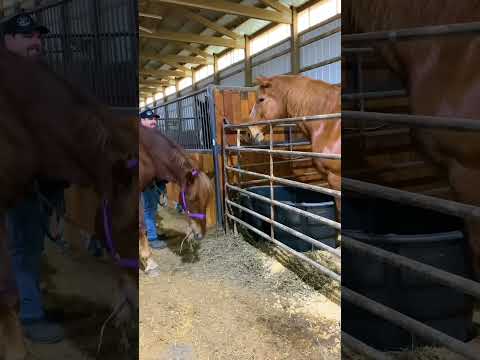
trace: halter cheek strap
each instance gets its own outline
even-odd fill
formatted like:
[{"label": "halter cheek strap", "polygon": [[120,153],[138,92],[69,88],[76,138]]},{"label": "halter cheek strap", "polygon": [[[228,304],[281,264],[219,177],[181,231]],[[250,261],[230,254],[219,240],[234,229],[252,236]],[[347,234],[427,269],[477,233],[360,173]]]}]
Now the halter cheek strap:
[{"label": "halter cheek strap", "polygon": [[[102,208],[103,212],[103,221],[107,247],[111,255],[117,262],[121,267],[137,269],[139,268],[139,263],[138,259],[125,259],[121,258],[115,248],[112,236],[111,218],[110,209],[107,199],[104,199]],[[138,166],[139,163],[137,159],[127,160],[127,168],[132,169]]]},{"label": "halter cheek strap", "polygon": [[[182,202],[182,208],[185,213],[191,218],[198,219],[204,219],[206,218],[206,214],[200,213],[191,213],[188,208],[186,200],[186,191],[184,187],[181,192]],[[191,173],[192,173],[193,176],[197,176],[198,175],[198,171],[195,169],[193,169]]]}]

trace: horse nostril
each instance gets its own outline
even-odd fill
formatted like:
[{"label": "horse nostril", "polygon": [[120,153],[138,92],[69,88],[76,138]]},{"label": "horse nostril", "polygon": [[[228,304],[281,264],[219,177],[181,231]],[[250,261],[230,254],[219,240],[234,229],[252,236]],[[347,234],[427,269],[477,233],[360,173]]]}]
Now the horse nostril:
[{"label": "horse nostril", "polygon": [[203,239],[203,237],[201,233],[196,233],[195,236],[195,240],[196,240],[198,241]]}]

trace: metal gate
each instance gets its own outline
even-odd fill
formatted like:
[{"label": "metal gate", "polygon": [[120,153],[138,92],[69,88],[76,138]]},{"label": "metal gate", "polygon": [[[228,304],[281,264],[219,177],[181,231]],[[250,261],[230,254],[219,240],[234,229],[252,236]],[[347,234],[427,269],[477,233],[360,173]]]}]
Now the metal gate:
[{"label": "metal gate", "polygon": [[48,28],[51,33],[44,35],[44,44],[45,60],[52,69],[68,80],[95,95],[97,99],[112,107],[138,109],[138,37],[137,0],[63,0],[25,12],[31,15],[40,23]]},{"label": "metal gate", "polygon": [[183,147],[187,152],[202,153],[211,153],[213,158],[215,177],[216,210],[217,224],[223,226],[222,188],[220,181],[220,149],[216,139],[215,103],[213,94],[214,86],[210,86],[203,89],[154,107],[152,109],[160,118],[158,121],[158,128],[163,134]]},{"label": "metal gate", "polygon": [[[324,158],[341,161],[341,155],[296,151],[292,149],[296,145],[304,145],[304,142],[293,142],[273,144],[274,127],[285,127],[291,130],[291,126],[300,122],[313,121],[324,121],[337,120],[341,114],[329,114],[312,116],[245,123],[237,125],[231,124],[224,125],[223,135],[225,198],[225,223],[228,224],[228,219],[233,221],[234,227],[238,224],[276,245],[312,266],[323,274],[338,282],[342,279],[340,274],[312,259],[301,252],[295,250],[275,238],[276,229],[286,232],[306,242],[319,249],[324,250],[339,260],[342,256],[339,244],[335,247],[327,245],[312,236],[308,236],[275,220],[275,209],[280,208],[296,214],[316,223],[320,223],[339,231],[341,227],[339,222],[330,219],[298,208],[279,201],[275,199],[273,187],[275,183],[308,190],[332,196],[334,198],[341,198],[341,192],[333,189],[292,180],[274,175],[274,156]],[[269,175],[242,169],[240,165],[232,166],[228,165],[229,153],[259,153],[268,154],[269,160]],[[270,197],[263,196],[241,188],[238,184],[229,183],[228,171],[243,175],[248,175],[269,181],[270,191]],[[269,145],[267,149],[262,146],[241,146],[241,131],[249,127],[258,125],[269,126]],[[270,218],[243,206],[229,197],[229,193],[235,193],[254,198],[270,205]],[[255,218],[270,224],[270,234],[266,233],[239,218],[234,209],[247,213]],[[227,133],[236,134],[236,146],[229,146],[227,140]],[[288,150],[279,150],[274,147],[290,148]]]},{"label": "metal gate", "polygon": [[[370,257],[381,260],[396,267],[405,269],[430,281],[458,290],[480,300],[480,286],[478,282],[449,273],[439,269],[376,247],[347,236],[342,236],[342,246],[356,253],[366,254]],[[348,302],[396,325],[413,334],[418,335],[443,346],[470,359],[479,359],[479,354],[474,348],[412,318],[372,300],[345,287],[342,287],[342,297]],[[342,178],[342,189],[375,197],[432,210],[463,218],[480,218],[480,207],[396,189],[351,179]],[[417,127],[459,130],[480,131],[480,119],[451,119],[443,117],[407,115],[399,114],[365,112],[363,100],[369,98],[383,98],[405,93],[400,91],[392,92],[374,92],[364,93],[360,87],[357,94],[348,95],[349,99],[359,99],[361,111],[342,111],[342,118],[358,120],[362,123],[380,121],[385,123],[400,124]],[[414,38],[447,34],[459,34],[480,30],[480,26],[477,22],[444,26],[432,26],[394,31],[346,35],[342,36],[342,43],[355,43],[355,41],[384,41],[403,38]],[[354,349],[376,359],[391,359],[391,357],[353,338],[348,334],[342,333],[342,342],[349,345]],[[343,54],[357,56],[359,72],[361,76],[361,57],[363,53],[372,52],[371,48],[352,47],[342,49]],[[363,131],[363,124],[358,130]]]}]

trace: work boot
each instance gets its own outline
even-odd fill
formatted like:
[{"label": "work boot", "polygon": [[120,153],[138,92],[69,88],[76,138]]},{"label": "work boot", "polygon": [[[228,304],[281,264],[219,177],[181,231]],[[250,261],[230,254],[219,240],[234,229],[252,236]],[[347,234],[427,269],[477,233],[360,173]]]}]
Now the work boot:
[{"label": "work boot", "polygon": [[162,249],[166,247],[167,245],[165,241],[163,240],[156,239],[156,240],[149,241],[149,244],[151,248],[156,249]]},{"label": "work boot", "polygon": [[24,321],[23,319],[22,323],[25,335],[28,339],[34,343],[48,344],[52,344],[60,342],[63,340],[65,336],[63,328],[59,324],[48,321],[44,318],[41,319]]}]

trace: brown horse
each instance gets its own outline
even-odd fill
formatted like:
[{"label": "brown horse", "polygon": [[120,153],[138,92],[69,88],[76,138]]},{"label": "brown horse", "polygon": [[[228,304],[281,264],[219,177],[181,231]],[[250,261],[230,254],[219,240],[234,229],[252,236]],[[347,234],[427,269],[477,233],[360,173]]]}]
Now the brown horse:
[{"label": "brown horse", "polygon": [[[302,116],[341,113],[341,102],[340,87],[302,76],[281,75],[268,78],[260,77],[256,79],[259,86],[257,100],[250,115],[250,121],[269,120]],[[341,120],[321,120],[319,121],[306,121],[298,123],[299,129],[311,140],[312,152],[335,154],[341,155]],[[318,158],[314,158],[313,162],[318,171],[327,178],[328,184],[332,189],[341,190],[341,161]],[[260,126],[249,127],[250,134],[256,143],[262,142],[264,138],[263,132],[266,127]],[[341,209],[341,199],[336,197],[336,204],[339,217]]]},{"label": "brown horse", "polygon": [[[410,97],[410,106],[412,114],[462,118],[480,119],[480,108],[478,104],[480,89],[480,73],[478,66],[480,51],[478,44],[478,33],[435,36],[426,38],[416,38],[373,44],[391,68],[403,79]],[[480,1],[429,0],[421,1],[408,0],[404,1],[386,0],[356,1],[344,0],[342,18],[347,23],[343,27],[354,32],[367,32],[426,26],[480,21]],[[450,184],[458,201],[469,204],[480,206],[480,145],[478,132],[460,132],[432,129],[414,129],[413,134],[421,151],[433,162],[447,171]],[[480,276],[480,221],[476,219],[467,219],[467,230],[473,255],[474,269]]]},{"label": "brown horse", "polygon": [[6,246],[3,212],[13,206],[33,189],[32,183],[35,178],[61,179],[76,184],[93,186],[97,193],[109,202],[114,200],[114,178],[125,169],[127,160],[138,151],[138,131],[132,130],[131,123],[120,121],[91,97],[74,88],[42,64],[37,64],[0,48],[0,76],[2,80],[2,86],[0,90],[0,141],[2,145],[0,161],[0,240],[0,358],[8,360],[25,358],[26,351],[18,318],[18,296]]},{"label": "brown horse", "polygon": [[[197,170],[192,161],[186,153],[183,148],[166,137],[158,129],[152,129],[141,126],[139,142],[140,154],[140,171],[139,180],[141,192],[156,179],[176,183],[181,189],[179,201],[188,217],[189,227],[186,232],[189,239],[201,240],[205,236],[207,228],[206,223],[206,211],[208,203],[213,192],[213,187],[208,177],[204,172]],[[140,196],[139,217],[140,239],[140,258],[142,267],[148,275],[157,275],[157,266],[151,257],[151,253],[145,233],[143,202]]]}]

